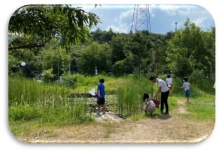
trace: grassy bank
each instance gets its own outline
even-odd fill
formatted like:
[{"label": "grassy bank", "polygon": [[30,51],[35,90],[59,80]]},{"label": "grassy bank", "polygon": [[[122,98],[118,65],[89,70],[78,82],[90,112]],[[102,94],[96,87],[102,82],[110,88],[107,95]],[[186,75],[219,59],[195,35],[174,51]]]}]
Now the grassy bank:
[{"label": "grassy bank", "polygon": [[[132,75],[130,76],[117,78],[101,75],[90,77],[79,75],[77,81],[76,79],[77,85],[74,87],[52,83],[36,82],[35,80],[18,77],[9,77],[9,91],[8,89],[9,96],[9,125],[14,135],[18,135],[25,130],[25,132],[31,132],[30,124],[32,124],[34,128],[40,127],[61,126],[74,124],[75,125],[91,123],[95,123],[95,119],[91,117],[91,112],[88,106],[88,98],[69,98],[69,94],[73,92],[87,92],[92,88],[96,88],[100,78],[104,78],[105,82],[107,97],[106,103],[107,101],[109,104],[109,109],[120,116],[125,118],[129,117],[134,120],[142,119],[144,117],[146,118],[142,110],[143,103],[142,98],[144,92],[148,92],[151,98],[154,95],[158,88],[157,84],[154,84],[148,80],[148,78],[142,76]],[[207,93],[200,89],[195,85],[192,84],[190,102],[187,106],[187,111],[191,112],[186,116],[190,118],[213,120],[215,119],[215,96],[213,88],[208,88],[211,90]],[[177,87],[182,85],[182,80],[175,77],[173,91],[169,98],[169,103],[170,111],[171,111],[178,107],[177,100],[185,101],[184,90]],[[154,113],[159,114],[159,109]],[[211,82],[206,86],[211,86]],[[108,95],[110,94],[115,94],[112,96]],[[159,95],[157,99],[161,99]]]}]

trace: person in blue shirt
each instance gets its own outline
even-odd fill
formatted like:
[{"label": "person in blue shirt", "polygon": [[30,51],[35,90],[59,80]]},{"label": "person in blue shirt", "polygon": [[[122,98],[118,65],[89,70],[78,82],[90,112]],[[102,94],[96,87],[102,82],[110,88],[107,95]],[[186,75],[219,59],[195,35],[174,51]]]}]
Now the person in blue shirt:
[{"label": "person in blue shirt", "polygon": [[103,114],[105,114],[105,108],[106,110],[105,105],[105,90],[104,79],[100,79],[99,82],[100,82],[97,89],[97,103],[98,105],[97,116],[100,116],[100,109],[102,105],[103,108]]}]

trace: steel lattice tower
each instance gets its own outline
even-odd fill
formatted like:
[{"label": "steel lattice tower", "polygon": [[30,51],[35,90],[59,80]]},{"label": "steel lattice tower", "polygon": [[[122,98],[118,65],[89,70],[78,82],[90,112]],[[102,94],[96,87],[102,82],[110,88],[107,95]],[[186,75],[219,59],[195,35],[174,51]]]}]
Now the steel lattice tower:
[{"label": "steel lattice tower", "polygon": [[146,30],[150,32],[151,31],[150,18],[149,5],[141,5],[135,4],[133,14],[131,29],[131,31],[144,30]]}]

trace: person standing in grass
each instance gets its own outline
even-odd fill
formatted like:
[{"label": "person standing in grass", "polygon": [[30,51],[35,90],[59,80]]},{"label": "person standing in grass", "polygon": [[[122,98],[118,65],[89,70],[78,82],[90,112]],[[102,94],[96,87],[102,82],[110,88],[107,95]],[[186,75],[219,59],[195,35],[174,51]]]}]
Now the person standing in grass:
[{"label": "person standing in grass", "polygon": [[164,104],[166,109],[165,114],[168,115],[169,115],[169,108],[168,103],[169,89],[165,81],[161,79],[154,76],[151,76],[150,79],[153,83],[157,83],[159,87],[159,88],[154,97],[156,100],[158,93],[162,92],[161,93],[161,104],[160,108],[161,114],[163,114]]},{"label": "person standing in grass", "polygon": [[103,110],[103,114],[105,114],[105,90],[104,79],[100,79],[99,82],[100,82],[97,89],[97,103],[98,105],[97,116],[100,116],[100,110],[102,106]]},{"label": "person standing in grass", "polygon": [[173,81],[170,75],[171,74],[168,74],[166,80],[167,85],[170,91],[171,93],[172,91],[172,81]]},{"label": "person standing in grass", "polygon": [[183,79],[183,84],[182,88],[184,88],[185,92],[185,96],[187,99],[187,103],[189,103],[190,89],[190,82],[189,84],[188,79],[189,78],[185,77]]}]

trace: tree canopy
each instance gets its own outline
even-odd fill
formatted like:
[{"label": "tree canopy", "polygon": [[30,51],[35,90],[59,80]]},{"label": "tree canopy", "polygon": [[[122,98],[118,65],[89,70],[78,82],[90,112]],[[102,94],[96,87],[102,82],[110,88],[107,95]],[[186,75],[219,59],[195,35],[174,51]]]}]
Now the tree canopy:
[{"label": "tree canopy", "polygon": [[93,13],[87,12],[79,8],[75,8],[70,5],[28,5],[20,8],[13,13],[9,22],[9,26],[8,30],[11,35],[9,42],[9,50],[25,48],[41,47],[48,43],[52,38],[56,38],[61,45],[64,46],[71,43],[78,44],[81,42],[85,42],[90,36],[90,28],[100,22],[98,16]]},{"label": "tree canopy", "polygon": [[[158,75],[168,73],[174,74],[179,77],[189,76],[198,71],[197,73],[210,74],[215,75],[215,27],[210,28],[207,32],[202,30],[188,19],[185,22],[184,27],[175,31],[170,31],[165,34],[158,34],[147,31],[138,31],[127,33],[116,33],[109,29],[109,31],[103,31],[99,28],[95,31],[91,32],[91,28],[99,23],[99,17],[92,13],[86,12],[80,8],[74,8],[70,5],[28,5],[17,10],[12,16],[9,23],[9,50],[17,49],[14,51],[9,51],[9,75],[18,74],[22,74],[29,77],[33,76],[35,72],[47,74],[48,78],[52,80],[58,79],[62,75],[74,73],[80,73],[88,75],[94,75],[96,67],[100,73],[111,74],[117,76],[121,76],[125,74],[131,74],[137,72],[143,74]],[[27,62],[25,68],[20,67],[22,61]]]},{"label": "tree canopy", "polygon": [[169,68],[176,72],[177,76],[186,75],[190,75],[192,71],[197,69],[201,70],[205,73],[211,73],[216,70],[215,69],[215,64],[213,64],[215,60],[215,41],[214,37],[215,33],[215,28],[212,28],[211,31],[207,32],[202,31],[202,30],[193,23],[192,24],[189,19],[188,17],[185,23],[185,28],[180,30],[176,32],[175,36],[170,40],[167,46],[166,53],[166,60]]}]

